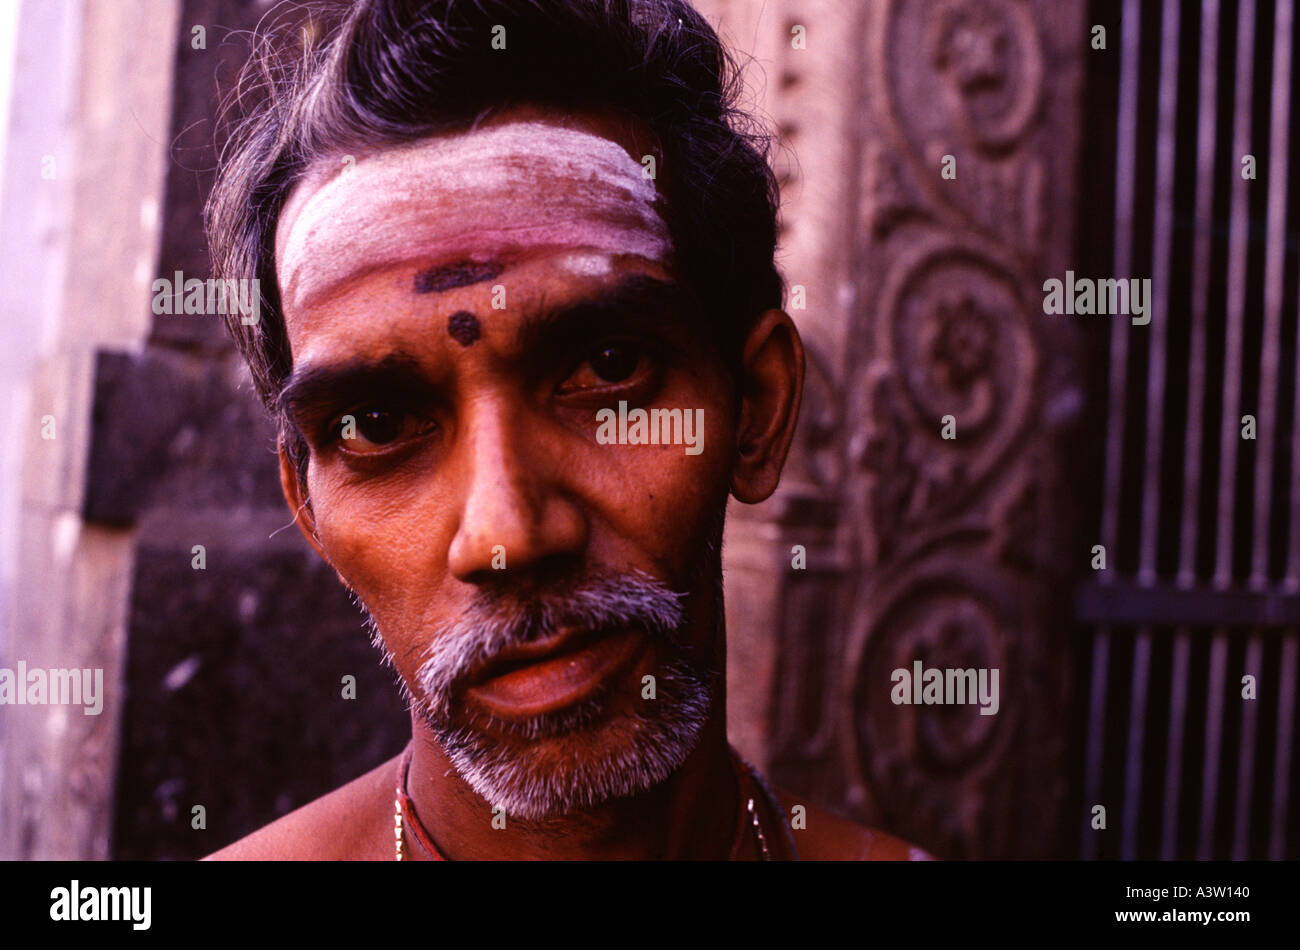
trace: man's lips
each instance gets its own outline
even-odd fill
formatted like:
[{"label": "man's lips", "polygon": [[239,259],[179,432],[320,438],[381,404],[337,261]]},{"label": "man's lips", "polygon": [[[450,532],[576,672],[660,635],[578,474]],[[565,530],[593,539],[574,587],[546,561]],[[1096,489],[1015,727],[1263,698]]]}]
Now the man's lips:
[{"label": "man's lips", "polygon": [[499,654],[471,674],[466,691],[467,695],[494,715],[504,719],[525,719],[561,709],[586,699],[611,678],[625,671],[640,655],[647,641],[645,633],[635,629],[589,631],[570,628],[544,640],[513,647]]}]

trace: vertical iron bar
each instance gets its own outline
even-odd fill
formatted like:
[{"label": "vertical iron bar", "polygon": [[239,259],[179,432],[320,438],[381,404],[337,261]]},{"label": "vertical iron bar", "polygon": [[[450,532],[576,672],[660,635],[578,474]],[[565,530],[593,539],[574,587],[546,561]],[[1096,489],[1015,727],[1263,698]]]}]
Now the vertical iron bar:
[{"label": "vertical iron bar", "polygon": [[1151,655],[1151,637],[1149,627],[1143,626],[1135,642],[1131,689],[1127,763],[1125,776],[1124,801],[1120,855],[1123,860],[1134,860],[1137,856],[1137,829],[1141,790],[1143,742],[1145,731],[1146,697]]},{"label": "vertical iron bar", "polygon": [[1254,490],[1255,505],[1253,521],[1252,556],[1249,584],[1252,590],[1265,590],[1268,585],[1269,535],[1273,512],[1272,462],[1276,443],[1277,408],[1281,398],[1279,368],[1282,344],[1281,331],[1286,243],[1287,165],[1289,142],[1292,0],[1277,0],[1275,12],[1270,141],[1269,146],[1264,289],[1264,322],[1257,415],[1257,445]]},{"label": "vertical iron bar", "polygon": [[1203,764],[1201,812],[1196,855],[1197,860],[1209,860],[1213,857],[1215,816],[1217,800],[1217,773],[1221,743],[1224,678],[1228,643],[1221,631],[1216,631],[1211,646],[1209,669],[1209,699],[1207,703],[1205,753]]},{"label": "vertical iron bar", "polygon": [[[1255,756],[1255,741],[1258,700],[1243,701],[1242,708],[1241,737],[1238,750],[1238,777],[1233,832],[1232,859],[1243,860],[1249,857],[1250,817]],[[1245,656],[1245,671],[1258,679],[1260,673],[1262,645],[1258,634],[1250,636]]]},{"label": "vertical iron bar", "polygon": [[1189,636],[1186,628],[1180,628],[1175,635],[1173,653],[1171,694],[1170,727],[1168,737],[1160,856],[1162,860],[1173,860],[1177,854],[1178,811],[1182,772],[1182,754],[1185,730],[1190,650]]},{"label": "vertical iron bar", "polygon": [[1280,680],[1277,733],[1268,859],[1277,860],[1297,856],[1294,852],[1288,856],[1286,850],[1288,794],[1295,723],[1294,719],[1298,657],[1300,653],[1300,640],[1294,631],[1288,631],[1283,641]]},{"label": "vertical iron bar", "polygon": [[[1228,281],[1223,413],[1220,432],[1220,470],[1218,516],[1213,588],[1226,591],[1232,584],[1233,528],[1236,514],[1234,493],[1240,440],[1239,423],[1243,320],[1249,229],[1249,184],[1238,174],[1233,175],[1230,201]],[[1212,852],[1218,796],[1218,774],[1222,732],[1223,690],[1227,649],[1226,632],[1221,628],[1214,630],[1209,675],[1210,700],[1206,715],[1206,742],[1202,776],[1202,792],[1197,850],[1198,858],[1208,859]],[[1255,42],[1255,0],[1241,0],[1239,9],[1234,95],[1233,156],[1250,153],[1253,53]]]},{"label": "vertical iron bar", "polygon": [[[1277,408],[1281,398],[1279,367],[1282,347],[1281,328],[1285,250],[1291,66],[1292,0],[1276,0],[1267,192],[1264,303],[1264,322],[1257,415],[1257,438],[1250,588],[1263,591],[1269,584],[1268,564],[1273,503],[1272,463],[1276,441]],[[1242,860],[1249,856],[1250,806],[1253,795],[1257,712],[1257,700],[1243,703],[1238,759],[1236,800],[1233,837],[1233,859]],[[1249,639],[1246,655],[1246,672],[1259,676],[1262,646],[1257,632]]]},{"label": "vertical iron bar", "polygon": [[[1162,10],[1160,74],[1158,101],[1152,284],[1153,299],[1147,301],[1151,340],[1149,349],[1146,432],[1138,574],[1138,586],[1153,587],[1158,580],[1159,506],[1165,401],[1167,329],[1174,201],[1179,66],[1180,0],[1165,0]],[[1137,832],[1142,789],[1147,697],[1152,635],[1149,625],[1140,627],[1134,647],[1134,670],[1132,682],[1121,855],[1126,860],[1137,858]]]},{"label": "vertical iron bar", "polygon": [[[1134,190],[1136,172],[1139,62],[1141,27],[1140,0],[1125,0],[1122,14],[1115,200],[1115,274],[1126,273],[1131,261]],[[1117,555],[1119,489],[1122,472],[1127,380],[1127,321],[1117,321],[1111,328],[1109,364],[1109,397],[1101,540],[1107,559]],[[1091,809],[1101,798],[1110,627],[1100,625],[1093,642],[1086,765],[1085,796],[1081,854],[1087,860],[1096,856],[1098,838],[1091,825]],[[1098,579],[1101,584],[1111,583],[1111,563]]]},{"label": "vertical iron bar", "polygon": [[[1186,478],[1184,485],[1177,585],[1185,590],[1195,586],[1199,519],[1198,512],[1201,487],[1207,339],[1206,319],[1210,278],[1216,157],[1219,0],[1204,0],[1202,11],[1198,102],[1197,163],[1194,226],[1192,311],[1185,438]],[[1162,818],[1161,859],[1170,861],[1176,857],[1190,656],[1189,632],[1185,626],[1175,630],[1170,712]]]},{"label": "vertical iron bar", "polygon": [[[1269,840],[1269,859],[1274,860],[1297,856],[1294,850],[1290,855],[1286,854],[1290,775],[1294,741],[1298,656],[1300,652],[1300,635],[1294,627],[1283,631],[1273,778],[1272,801]],[[1300,486],[1296,483],[1300,474],[1300,383],[1293,391],[1291,443],[1290,515],[1288,524],[1286,568],[1282,583],[1284,593],[1291,595],[1300,594]],[[1300,361],[1300,347],[1296,355]],[[1300,323],[1300,311],[1296,318]]]}]

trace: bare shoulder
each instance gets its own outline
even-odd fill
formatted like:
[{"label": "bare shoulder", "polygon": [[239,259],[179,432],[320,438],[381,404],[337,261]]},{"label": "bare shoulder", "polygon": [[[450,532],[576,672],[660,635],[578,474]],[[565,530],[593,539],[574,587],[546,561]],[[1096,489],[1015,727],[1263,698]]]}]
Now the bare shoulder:
[{"label": "bare shoulder", "polygon": [[774,790],[788,816],[795,805],[804,805],[806,826],[794,831],[794,839],[800,858],[811,860],[878,860],[895,861],[934,860],[933,856],[918,847],[884,832],[866,827],[827,810],[803,801],[780,788]]},{"label": "bare shoulder", "polygon": [[396,762],[394,758],[335,790],[303,806],[209,856],[203,860],[371,860],[392,859],[392,798]]}]

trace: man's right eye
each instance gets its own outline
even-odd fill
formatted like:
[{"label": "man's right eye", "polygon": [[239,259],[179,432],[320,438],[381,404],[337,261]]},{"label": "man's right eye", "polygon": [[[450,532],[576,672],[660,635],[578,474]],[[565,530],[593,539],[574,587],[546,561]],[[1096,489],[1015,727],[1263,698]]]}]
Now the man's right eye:
[{"label": "man's right eye", "polygon": [[342,415],[332,427],[332,434],[344,452],[359,454],[376,454],[389,447],[427,434],[435,428],[435,423],[408,411],[397,409],[366,409]]}]

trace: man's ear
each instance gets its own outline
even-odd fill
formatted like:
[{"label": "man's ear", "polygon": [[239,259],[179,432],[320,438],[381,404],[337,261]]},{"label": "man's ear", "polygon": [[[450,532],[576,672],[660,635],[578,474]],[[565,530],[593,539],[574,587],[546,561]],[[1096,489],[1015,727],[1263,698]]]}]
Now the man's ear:
[{"label": "man's ear", "polygon": [[280,480],[283,493],[296,525],[308,543],[326,563],[330,563],[321,546],[316,534],[314,518],[307,505],[303,487],[299,479],[297,468],[286,449],[283,436],[276,440],[280,464]]},{"label": "man's ear", "polygon": [[791,318],[784,311],[773,309],[763,312],[749,333],[742,349],[739,423],[737,429],[737,456],[731,484],[732,494],[742,503],[755,504],[767,499],[775,490],[793,438],[801,400],[805,368],[805,357],[801,339]]}]

